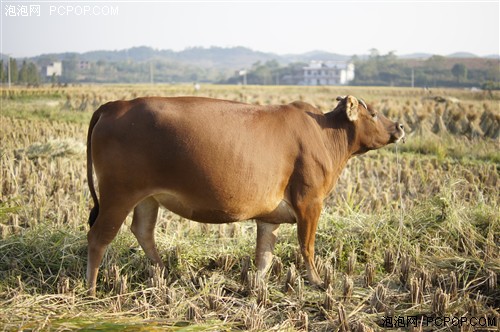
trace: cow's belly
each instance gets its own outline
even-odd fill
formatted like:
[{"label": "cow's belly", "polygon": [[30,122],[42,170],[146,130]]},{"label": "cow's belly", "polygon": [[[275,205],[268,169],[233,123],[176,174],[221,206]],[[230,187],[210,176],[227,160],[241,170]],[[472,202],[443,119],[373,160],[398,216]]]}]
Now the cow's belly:
[{"label": "cow's belly", "polygon": [[271,223],[296,223],[295,214],[289,203],[284,200],[279,201],[274,208],[264,208],[258,212],[246,210],[244,207],[237,207],[225,209],[216,209],[209,206],[205,206],[197,202],[192,202],[188,199],[176,195],[171,193],[164,193],[153,195],[159,204],[178,215],[191,220],[204,223],[227,223],[251,219],[255,219]]},{"label": "cow's belly", "polygon": [[274,210],[269,213],[265,213],[261,215],[255,217],[255,219],[266,222],[271,223],[279,224],[284,223],[296,223],[296,216],[294,211],[289,202],[285,200],[281,200]]}]

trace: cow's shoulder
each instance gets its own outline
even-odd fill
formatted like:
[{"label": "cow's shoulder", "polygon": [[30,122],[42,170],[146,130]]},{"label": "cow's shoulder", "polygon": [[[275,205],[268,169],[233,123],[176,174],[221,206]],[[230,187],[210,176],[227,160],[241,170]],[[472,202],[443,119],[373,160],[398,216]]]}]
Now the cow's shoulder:
[{"label": "cow's shoulder", "polygon": [[310,104],[306,102],[302,101],[295,101],[289,104],[287,104],[291,107],[296,108],[294,109],[310,112],[321,114],[323,114],[317,108]]},{"label": "cow's shoulder", "polygon": [[291,103],[282,106],[288,110],[288,115],[294,114],[291,118],[296,119],[293,121],[298,121],[302,130],[306,127],[310,127],[311,129],[318,130],[324,126],[325,117],[323,113],[319,109],[308,103],[301,101],[295,101]]}]

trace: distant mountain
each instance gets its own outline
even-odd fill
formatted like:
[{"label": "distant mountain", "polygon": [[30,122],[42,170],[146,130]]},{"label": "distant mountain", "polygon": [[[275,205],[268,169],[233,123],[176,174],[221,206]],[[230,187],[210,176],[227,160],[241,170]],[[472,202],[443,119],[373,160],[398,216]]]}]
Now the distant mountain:
[{"label": "distant mountain", "polygon": [[208,48],[198,47],[192,47],[179,52],[175,52],[174,57],[177,61],[197,63],[195,64],[202,66],[221,68],[232,68],[236,69],[249,67],[257,61],[266,62],[264,61],[276,60],[281,63],[286,62],[280,55],[251,50],[251,49],[243,47],[234,47],[230,48],[212,47]]},{"label": "distant mountain", "polygon": [[452,58],[478,58],[478,56],[472,53],[466,52],[457,52],[448,55],[445,57]]},{"label": "distant mountain", "polygon": [[[436,54],[426,53],[410,53],[412,54],[407,54],[398,56],[398,58],[405,59],[425,59],[423,60],[430,58]],[[474,58],[481,58],[475,54],[468,52],[457,52],[444,56],[447,58],[465,58],[469,59]],[[489,55],[491,56],[482,57],[485,58],[494,58],[499,56],[497,55]]]},{"label": "distant mountain", "polygon": [[405,59],[427,59],[431,57],[432,57],[433,54],[427,53],[413,53],[409,54],[398,56],[398,58]]},{"label": "distant mountain", "polygon": [[290,62],[309,62],[314,60],[333,61],[348,61],[353,57],[350,55],[345,55],[318,50],[314,50],[316,51],[311,51],[306,53],[300,54],[289,54],[282,56]]},{"label": "distant mountain", "polygon": [[[120,50],[100,50],[81,53],[76,53],[72,52],[53,54],[43,54],[30,59],[39,62],[74,60],[95,62],[99,61],[118,62],[148,62],[153,60],[164,61],[186,65],[191,65],[203,68],[228,69],[233,70],[245,68],[249,68],[258,61],[263,62],[274,60],[283,65],[285,65],[296,62],[303,62],[307,63],[314,60],[333,61],[349,61],[353,55],[346,55],[319,50],[312,51],[300,54],[286,54],[282,55],[252,50],[248,48],[239,46],[226,48],[220,47],[195,47],[187,48],[181,51],[165,50],[156,49],[146,46],[141,46]],[[413,53],[399,56],[397,58],[406,59],[427,59],[433,56],[433,54],[427,53]],[[479,58],[475,54],[464,52],[458,52],[445,56],[449,58]],[[366,59],[368,55],[358,55],[357,59]],[[498,58],[498,55],[491,55],[484,58]]]},{"label": "distant mountain", "polygon": [[168,50],[156,50],[150,47],[142,46],[138,47],[133,47],[128,49],[111,51],[101,50],[82,53],[81,56],[85,61],[136,61],[142,62],[143,61],[148,61],[157,57],[171,57],[175,52]]},{"label": "distant mountain", "polygon": [[95,62],[99,61],[118,62],[130,61],[137,62],[162,61],[193,65],[203,68],[228,68],[235,69],[246,68],[258,61],[264,62],[271,60],[276,60],[281,63],[289,62],[281,56],[276,54],[256,51],[243,47],[233,47],[229,48],[215,47],[206,48],[202,47],[197,47],[187,48],[181,51],[163,50],[159,50],[144,46],[120,50],[101,50],[82,53],[73,53],[45,54],[32,58],[36,61],[47,59],[51,59],[51,61],[62,61],[67,60],[88,61]]},{"label": "distant mountain", "polygon": [[307,63],[314,60],[337,61],[348,61],[353,56],[333,53],[318,50],[300,54],[290,54],[282,55],[271,53],[257,51],[244,47],[232,47],[228,48],[216,47],[205,48],[203,47],[195,47],[187,48],[181,51],[164,50],[160,50],[145,46],[141,46],[120,50],[100,50],[81,53],[70,52],[55,54],[42,54],[31,59],[38,62],[57,61],[86,61],[95,62],[99,61],[116,62],[130,62],[168,61],[183,64],[188,64],[203,68],[230,69],[235,70],[245,68],[249,68],[254,64],[259,61],[263,63],[267,61],[274,60],[283,65],[285,65],[296,62],[303,62]]}]

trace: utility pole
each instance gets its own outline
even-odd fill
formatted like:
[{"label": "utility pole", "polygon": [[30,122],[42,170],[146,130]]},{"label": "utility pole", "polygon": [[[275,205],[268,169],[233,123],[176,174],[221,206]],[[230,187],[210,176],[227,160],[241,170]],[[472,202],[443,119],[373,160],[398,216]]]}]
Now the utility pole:
[{"label": "utility pole", "polygon": [[154,79],[153,64],[151,59],[150,64],[150,83],[153,84],[154,84]]},{"label": "utility pole", "polygon": [[11,61],[10,54],[7,54],[8,58],[8,87],[10,90],[11,86]]},{"label": "utility pole", "polygon": [[240,70],[239,73],[240,76],[243,76],[243,85],[247,85],[247,71],[245,70]]}]

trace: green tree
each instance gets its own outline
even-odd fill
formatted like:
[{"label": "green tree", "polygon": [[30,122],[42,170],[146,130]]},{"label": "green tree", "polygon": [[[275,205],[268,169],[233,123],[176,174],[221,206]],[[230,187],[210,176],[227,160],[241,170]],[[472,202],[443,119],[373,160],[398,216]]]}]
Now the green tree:
[{"label": "green tree", "polygon": [[373,48],[369,50],[370,55],[370,59],[375,59],[379,57],[380,55],[379,51],[377,50],[379,49]]},{"label": "green tree", "polygon": [[18,83],[19,73],[16,59],[12,58],[10,58],[10,71],[11,83],[14,84]]},{"label": "green tree", "polygon": [[446,58],[442,56],[438,55],[434,55],[426,60],[425,63],[426,73],[428,76],[428,80],[431,85],[436,85],[438,81],[445,80],[446,76],[450,73],[448,69],[444,69],[446,65]]},{"label": "green tree", "polygon": [[438,70],[442,68],[445,64],[446,62],[446,58],[443,56],[438,55],[434,55],[427,59],[426,61],[427,67],[431,68],[433,70]]},{"label": "green tree", "polygon": [[72,54],[66,57],[66,59],[62,61],[63,70],[62,75],[60,78],[62,82],[75,82],[77,79],[77,67],[78,59],[76,54]]},{"label": "green tree", "polygon": [[459,83],[463,80],[461,79],[466,80],[467,78],[467,68],[465,65],[461,63],[457,63],[452,67],[451,71]]},{"label": "green tree", "polygon": [[4,63],[2,58],[0,61],[0,82],[4,83],[6,80],[6,71],[4,67]]},{"label": "green tree", "polygon": [[247,82],[250,84],[258,84],[269,85],[277,82],[280,79],[276,79],[276,76],[279,75],[279,63],[275,60],[265,61],[263,65],[261,61],[255,62],[252,66],[251,70],[247,75]]},{"label": "green tree", "polygon": [[395,53],[397,51],[390,51],[389,53],[383,56],[383,60],[389,65],[392,65],[397,62],[398,59]]},{"label": "green tree", "polygon": [[39,72],[37,67],[34,63],[30,62],[28,65],[27,72],[27,76],[28,78],[27,83],[29,84],[33,84],[35,85],[40,83],[40,72]]},{"label": "green tree", "polygon": [[23,60],[23,62],[21,68],[19,72],[19,83],[24,84],[28,83],[28,65],[26,60]]}]

